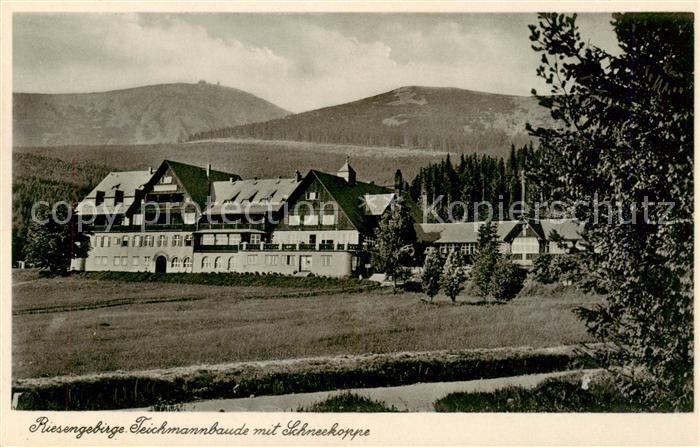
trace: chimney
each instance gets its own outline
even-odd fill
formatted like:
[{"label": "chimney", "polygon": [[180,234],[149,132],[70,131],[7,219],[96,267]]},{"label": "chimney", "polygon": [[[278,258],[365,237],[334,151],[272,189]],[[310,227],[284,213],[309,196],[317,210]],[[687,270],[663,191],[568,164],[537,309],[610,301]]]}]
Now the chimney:
[{"label": "chimney", "polygon": [[302,180],[302,176],[299,170],[296,170],[295,173],[295,178],[297,182],[301,181]]},{"label": "chimney", "polygon": [[212,164],[208,163],[207,162],[206,171],[207,178],[209,178],[211,173],[211,165]]},{"label": "chimney", "polygon": [[233,177],[229,177],[229,182],[232,184],[235,182]]},{"label": "chimney", "polygon": [[153,174],[153,168],[149,166],[148,170],[149,174]]}]

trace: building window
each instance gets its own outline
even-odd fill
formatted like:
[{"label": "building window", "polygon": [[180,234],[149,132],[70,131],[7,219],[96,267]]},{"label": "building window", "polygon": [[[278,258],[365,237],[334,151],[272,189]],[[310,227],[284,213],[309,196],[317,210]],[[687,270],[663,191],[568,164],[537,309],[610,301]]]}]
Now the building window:
[{"label": "building window", "polygon": [[128,247],[129,245],[129,236],[126,235],[122,237],[121,246],[124,247]]},{"label": "building window", "polygon": [[132,215],[132,223],[135,225],[141,225],[143,221],[143,216],[140,214],[136,214]]},{"label": "building window", "polygon": [[289,226],[299,226],[300,224],[300,216],[298,215],[289,215],[288,218],[288,222]]},{"label": "building window", "polygon": [[191,268],[192,266],[192,261],[190,257],[185,257],[183,260],[183,267],[187,269]]},{"label": "building window", "polygon": [[213,234],[203,234],[202,237],[201,242],[202,240],[202,245],[215,245],[215,235]]},{"label": "building window", "polygon": [[113,265],[115,266],[119,266],[120,264],[120,258],[116,256],[114,257],[113,258]]},{"label": "building window", "polygon": [[265,261],[266,265],[277,265],[278,263],[278,256],[276,255],[266,255],[265,257]]},{"label": "building window", "polygon": [[223,268],[223,262],[221,257],[216,257],[215,260],[214,264],[214,268],[217,270],[222,270]]},{"label": "building window", "polygon": [[228,234],[217,234],[215,237],[215,244],[218,245],[228,245]]},{"label": "building window", "polygon": [[239,234],[229,234],[229,244],[232,245],[236,245],[241,243],[241,235]]},{"label": "building window", "polygon": [[204,269],[210,269],[211,267],[211,261],[209,257],[205,256],[204,258],[203,256],[201,263],[201,267]]},{"label": "building window", "polygon": [[137,237],[136,235],[132,237],[132,247],[138,247],[138,235]]},{"label": "building window", "polygon": [[98,206],[104,203],[105,193],[104,191],[97,191],[96,194],[95,201],[95,205]]},{"label": "building window", "polygon": [[247,257],[247,265],[253,265],[257,264],[257,255],[248,254]]},{"label": "building window", "polygon": [[322,225],[335,225],[336,221],[336,217],[335,214],[325,214],[327,215],[322,215]]},{"label": "building window", "polygon": [[187,234],[185,237],[185,246],[192,246],[192,236],[191,234]]},{"label": "building window", "polygon": [[261,235],[259,234],[251,234],[250,239],[250,243],[253,244],[260,244],[261,240]]},{"label": "building window", "polygon": [[120,190],[116,190],[115,192],[114,203],[115,205],[122,204],[124,201],[124,191]]},{"label": "building window", "polygon": [[318,192],[314,191],[308,191],[306,194],[306,199],[309,200],[317,200],[318,198]]},{"label": "building window", "polygon": [[121,265],[123,266],[127,266],[128,264],[128,257],[126,256],[122,256],[121,259]]},{"label": "building window", "polygon": [[228,270],[230,271],[235,270],[237,262],[237,258],[234,256],[233,256],[229,258],[228,263]]},{"label": "building window", "polygon": [[160,235],[158,236],[157,247],[167,247],[167,236],[165,235]]},{"label": "building window", "polygon": [[172,240],[172,245],[173,247],[177,247],[182,246],[182,236],[180,235],[173,235]]},{"label": "building window", "polygon": [[134,266],[138,266],[139,262],[139,258],[138,256],[134,256],[133,258],[132,256],[132,265]]},{"label": "building window", "polygon": [[321,262],[322,266],[330,266],[331,264],[331,256],[329,255],[322,255],[321,258]]},{"label": "building window", "polygon": [[105,266],[108,264],[108,258],[107,256],[103,256],[101,260],[101,264]]},{"label": "building window", "polygon": [[96,246],[103,247],[105,246],[105,239],[109,239],[107,237],[103,236],[97,236],[96,239]]},{"label": "building window", "polygon": [[291,266],[291,265],[295,265],[295,256],[293,255],[286,255],[286,265]]},{"label": "building window", "polygon": [[314,214],[309,214],[304,216],[303,221],[304,225],[318,225],[318,215]]},{"label": "building window", "polygon": [[151,259],[151,257],[149,256],[144,256],[144,265],[146,268],[150,267]]},{"label": "building window", "polygon": [[155,246],[154,245],[154,239],[153,235],[146,235],[144,239],[144,246],[151,247]]},{"label": "building window", "polygon": [[174,257],[171,261],[171,267],[174,268],[179,268],[180,266],[180,261],[178,257]]},{"label": "building window", "polygon": [[194,213],[183,213],[183,220],[184,224],[189,225],[195,224],[196,220],[196,214]]},{"label": "building window", "polygon": [[330,239],[325,239],[327,240],[323,240],[322,239],[321,244],[329,245],[330,244],[331,246],[334,242],[334,240]]}]

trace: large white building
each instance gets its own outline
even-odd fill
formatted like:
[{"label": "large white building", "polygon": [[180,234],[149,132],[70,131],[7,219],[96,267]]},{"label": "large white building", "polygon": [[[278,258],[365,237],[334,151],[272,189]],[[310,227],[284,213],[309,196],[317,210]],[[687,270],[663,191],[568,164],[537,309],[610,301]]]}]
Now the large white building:
[{"label": "large white building", "polygon": [[255,272],[291,274],[308,272],[326,276],[345,276],[361,272],[364,264],[362,245],[373,233],[378,220],[391,203],[394,195],[391,189],[357,180],[355,172],[347,162],[335,175],[313,170],[304,176],[297,172],[292,178],[242,180],[238,175],[166,160],[156,170],[113,172],[97,185],[76,208],[82,221],[90,221],[91,249],[87,258],[74,263],[74,268],[92,271],[177,272]]}]

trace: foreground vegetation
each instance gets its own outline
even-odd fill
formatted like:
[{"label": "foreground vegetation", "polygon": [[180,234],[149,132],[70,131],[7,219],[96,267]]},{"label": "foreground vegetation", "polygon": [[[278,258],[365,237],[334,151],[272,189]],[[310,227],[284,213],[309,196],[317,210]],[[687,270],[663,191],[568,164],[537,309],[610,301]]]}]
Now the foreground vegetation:
[{"label": "foreground vegetation", "polygon": [[[622,393],[609,378],[600,377],[589,383],[578,378],[555,378],[547,380],[532,389],[517,387],[507,387],[493,392],[453,393],[435,402],[435,410],[439,412],[639,412],[672,411],[667,407],[651,408],[646,404]],[[684,410],[692,412],[692,406]]]},{"label": "foreground vegetation", "polygon": [[376,401],[366,397],[351,393],[342,393],[312,405],[307,408],[302,408],[298,411],[311,412],[396,412],[397,410],[393,407],[389,407],[383,402]]}]

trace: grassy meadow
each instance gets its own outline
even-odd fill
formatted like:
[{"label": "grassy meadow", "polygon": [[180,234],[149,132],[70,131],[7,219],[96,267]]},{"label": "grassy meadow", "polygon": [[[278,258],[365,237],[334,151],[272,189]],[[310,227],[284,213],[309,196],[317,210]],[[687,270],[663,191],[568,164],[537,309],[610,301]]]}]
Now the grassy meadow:
[{"label": "grassy meadow", "polygon": [[[403,292],[395,294],[385,288],[358,293],[342,292],[320,286],[301,297],[296,287],[235,286],[99,280],[79,275],[63,278],[42,278],[30,271],[14,271],[13,276],[13,378],[41,377],[121,370],[133,370],[243,361],[357,354],[527,346],[540,347],[574,344],[588,339],[584,326],[571,312],[576,306],[598,302],[602,298],[573,292],[538,295],[537,288],[507,304],[497,304],[465,293],[454,306],[445,296],[438,296],[433,304],[423,301],[423,294]],[[108,302],[108,306],[85,306],[79,311],[80,304]]]}]

